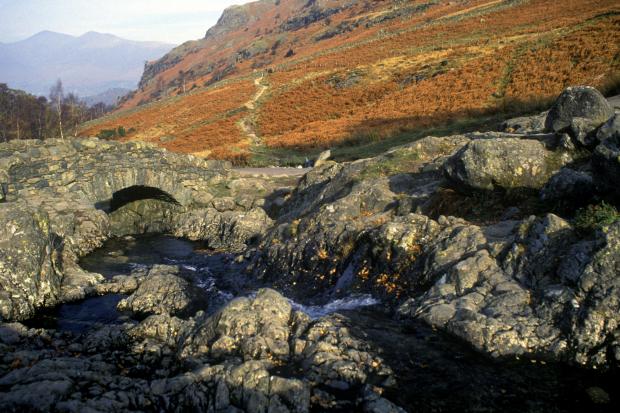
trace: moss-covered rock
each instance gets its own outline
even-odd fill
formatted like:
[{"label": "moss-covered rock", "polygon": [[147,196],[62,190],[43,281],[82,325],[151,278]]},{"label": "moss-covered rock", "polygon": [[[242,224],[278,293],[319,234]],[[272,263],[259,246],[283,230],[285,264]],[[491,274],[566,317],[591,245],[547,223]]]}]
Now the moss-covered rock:
[{"label": "moss-covered rock", "polygon": [[507,137],[499,139],[474,139],[445,163],[444,170],[446,175],[458,190],[486,190],[490,191],[498,189],[509,190],[523,189],[528,190],[537,190],[543,187],[548,180],[565,165],[573,159],[571,153],[549,150],[544,142],[538,140]]}]

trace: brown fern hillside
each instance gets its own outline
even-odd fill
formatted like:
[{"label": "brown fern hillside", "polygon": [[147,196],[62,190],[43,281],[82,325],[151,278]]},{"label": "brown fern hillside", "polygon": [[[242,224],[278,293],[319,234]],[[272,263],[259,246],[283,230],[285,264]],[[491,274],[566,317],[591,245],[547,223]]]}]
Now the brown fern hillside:
[{"label": "brown fern hillside", "polygon": [[587,84],[612,92],[620,78],[620,6],[616,0],[497,0],[423,1],[383,0],[263,0],[227,9],[216,26],[208,30],[203,39],[184,43],[159,60],[147,64],[140,85],[114,114],[83,126],[81,134],[87,136],[122,127],[131,132],[124,138],[151,141],[171,150],[250,163],[272,162],[285,153],[311,153],[330,147],[372,142],[389,142],[392,138],[464,121],[537,111],[569,84]]}]

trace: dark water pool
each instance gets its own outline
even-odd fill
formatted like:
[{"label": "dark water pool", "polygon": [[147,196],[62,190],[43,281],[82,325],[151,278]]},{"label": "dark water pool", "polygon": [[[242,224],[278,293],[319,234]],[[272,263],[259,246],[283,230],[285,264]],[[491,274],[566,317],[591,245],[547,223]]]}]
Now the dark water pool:
[{"label": "dark water pool", "polygon": [[116,305],[125,296],[118,294],[104,295],[106,296],[91,297],[78,302],[64,304],[52,309],[41,312],[36,318],[25,323],[28,327],[52,329],[76,333],[80,333],[102,325],[120,324],[129,320],[126,316],[116,310]]},{"label": "dark water pool", "polygon": [[[245,278],[241,276],[242,266],[233,262],[232,256],[207,250],[202,243],[161,235],[146,235],[110,239],[101,248],[86,256],[80,261],[80,265],[87,271],[98,273],[109,279],[117,275],[129,275],[133,271],[141,268],[146,269],[156,264],[178,265],[182,273],[192,279],[208,292],[210,309],[215,310],[237,295],[245,292],[244,282]],[[118,294],[92,297],[77,302],[64,304],[52,309],[46,310],[38,314],[36,318],[25,323],[31,327],[46,328],[78,333],[107,324],[120,324],[131,320],[124,314],[116,310],[116,304],[126,296]]]}]

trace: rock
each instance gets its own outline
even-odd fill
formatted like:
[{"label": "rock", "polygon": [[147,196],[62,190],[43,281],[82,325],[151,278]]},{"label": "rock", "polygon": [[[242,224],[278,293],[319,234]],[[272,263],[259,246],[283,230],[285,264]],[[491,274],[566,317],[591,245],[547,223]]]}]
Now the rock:
[{"label": "rock", "polygon": [[444,165],[444,172],[457,189],[482,190],[492,191],[497,189],[512,190],[520,189],[535,190],[542,188],[552,175],[559,171],[561,167],[572,160],[571,156],[567,153],[548,150],[542,141],[530,139],[505,138],[501,139],[475,139],[454,155]]},{"label": "rock", "polygon": [[510,119],[503,122],[501,126],[501,130],[507,132],[512,133],[527,134],[540,133],[544,132],[545,126],[545,120],[548,113],[545,112],[538,115],[521,117]]},{"label": "rock", "polygon": [[321,152],[315,161],[313,166],[316,167],[314,168],[319,167],[323,165],[329,160],[331,156],[331,152],[330,150],[326,150],[326,151]]},{"label": "rock", "polygon": [[290,333],[291,306],[287,300],[274,290],[262,289],[257,294],[255,298],[237,298],[227,305],[214,316],[197,320],[195,327],[184,340],[181,346],[183,358],[200,358],[206,356],[217,358],[231,357],[237,355],[247,360],[252,359],[266,359],[270,358],[283,360],[287,358],[290,352],[288,341]]},{"label": "rock", "polygon": [[405,413],[405,410],[386,399],[382,397],[374,391],[370,389],[370,386],[366,386],[364,393],[364,398],[363,411],[366,413]]},{"label": "rock", "polygon": [[[0,395],[0,408],[4,411],[20,411],[15,408],[28,406],[28,407],[42,411],[51,411],[54,406],[61,400],[69,396],[74,391],[74,385],[70,380],[63,379],[59,380],[42,380],[30,383],[13,386],[9,394]],[[44,392],[40,391],[44,387]]]},{"label": "rock", "polygon": [[37,308],[55,304],[59,295],[62,278],[55,270],[54,262],[60,242],[51,231],[49,217],[43,210],[33,208],[23,202],[16,203],[0,203],[0,269],[0,317],[9,320],[23,320],[32,316]]},{"label": "rock", "polygon": [[[575,118],[581,118],[587,120],[588,126],[582,132],[601,125],[614,115],[614,111],[612,107],[600,92],[594,88],[586,86],[568,87],[563,91],[552,106],[545,121],[545,128],[549,131],[558,132],[570,127]],[[579,121],[582,127],[587,124],[583,121]]]},{"label": "rock", "polygon": [[131,296],[120,301],[117,307],[120,311],[128,311],[139,315],[158,314],[164,314],[184,316],[192,316],[198,309],[206,307],[205,297],[203,291],[178,275],[178,268],[164,265],[154,265],[145,279]]},{"label": "rock", "polygon": [[217,198],[212,201],[212,204],[215,209],[220,212],[232,211],[236,209],[236,204],[235,200],[231,197],[220,197],[222,198]]},{"label": "rock", "polygon": [[178,345],[178,341],[194,326],[193,321],[188,321],[165,314],[159,314],[150,316],[131,329],[129,333],[133,338],[150,339],[154,339],[174,348]]},{"label": "rock", "polygon": [[335,390],[336,395],[339,391],[358,389],[372,377],[375,384],[379,386],[389,386],[393,381],[393,372],[378,355],[373,352],[367,342],[352,333],[346,322],[346,317],[335,314],[316,321],[307,327],[306,331],[298,336],[298,341],[305,344],[295,351],[294,357],[300,364],[306,378]]},{"label": "rock", "polygon": [[0,342],[4,343],[8,345],[15,345],[19,343],[23,334],[25,329],[22,324],[16,323],[10,324],[0,324]]},{"label": "rock", "polygon": [[175,217],[174,235],[178,237],[184,237],[194,240],[205,240],[211,248],[224,248],[233,252],[241,252],[249,245],[259,240],[265,232],[269,229],[273,222],[262,208],[254,208],[247,212],[239,211],[232,211],[220,212],[212,208],[205,209],[195,209]]},{"label": "rock", "polygon": [[592,162],[594,173],[594,179],[597,184],[602,190],[620,196],[620,191],[618,188],[617,183],[620,176],[620,134],[613,133],[595,148],[592,158]]},{"label": "rock", "polygon": [[577,142],[586,147],[593,147],[599,142],[597,136],[597,129],[601,124],[599,121],[580,117],[575,117],[571,119],[569,129],[570,134]]},{"label": "rock", "polygon": [[594,403],[598,405],[603,404],[608,404],[611,400],[609,395],[606,391],[599,387],[594,386],[586,389],[587,394],[592,401]]},{"label": "rock", "polygon": [[587,204],[590,199],[595,195],[596,189],[592,175],[586,172],[578,171],[564,167],[549,180],[541,191],[540,196],[543,201],[556,202],[560,200],[568,200],[574,202],[575,205]]},{"label": "rock", "polygon": [[620,114],[617,113],[598,129],[596,136],[597,142],[602,142],[608,139],[620,139]]},{"label": "rock", "polygon": [[113,294],[131,294],[137,290],[143,278],[132,274],[128,276],[121,275],[115,276],[112,279],[102,283],[97,284],[94,288],[96,293],[100,295]]},{"label": "rock", "polygon": [[578,363],[590,366],[605,365],[620,366],[620,359],[609,360],[607,355],[613,355],[612,347],[615,335],[620,325],[620,279],[617,275],[620,267],[620,221],[610,226],[607,232],[599,235],[599,242],[604,243],[604,247],[596,251],[578,279],[572,315],[570,342],[571,351],[574,358]]}]

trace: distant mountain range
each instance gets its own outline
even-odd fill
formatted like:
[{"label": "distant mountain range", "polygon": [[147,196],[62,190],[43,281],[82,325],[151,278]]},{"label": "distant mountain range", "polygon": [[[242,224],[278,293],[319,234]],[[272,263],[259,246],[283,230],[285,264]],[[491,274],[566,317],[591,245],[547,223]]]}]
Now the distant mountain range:
[{"label": "distant mountain range", "polygon": [[94,32],[88,32],[78,37],[49,31],[43,31],[27,39],[13,43],[0,43],[0,83],[7,83],[10,87],[25,90],[36,95],[47,95],[51,87],[58,78],[62,79],[65,91],[76,93],[81,96],[93,96],[116,88],[131,89],[135,88],[142,74],[145,62],[161,57],[171,49],[174,45],[155,42],[140,42],[123,39],[113,35]]},{"label": "distant mountain range", "polygon": [[92,106],[98,103],[103,103],[107,105],[114,105],[117,103],[118,99],[126,95],[131,92],[131,89],[119,88],[113,88],[105,91],[96,95],[83,97],[81,99],[87,106]]}]

